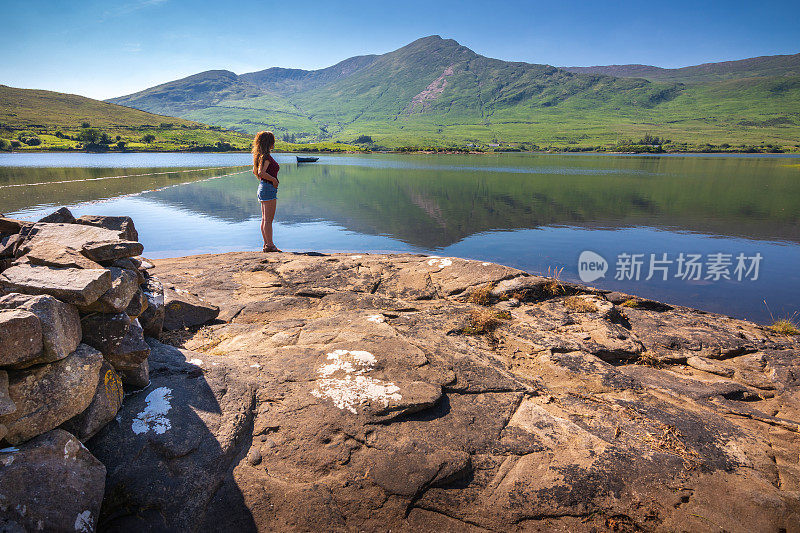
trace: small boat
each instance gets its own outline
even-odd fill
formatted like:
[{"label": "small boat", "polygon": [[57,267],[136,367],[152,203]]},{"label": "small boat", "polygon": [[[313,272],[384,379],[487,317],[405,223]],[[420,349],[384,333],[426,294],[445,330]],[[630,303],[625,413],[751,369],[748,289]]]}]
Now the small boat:
[{"label": "small boat", "polygon": [[297,163],[309,163],[318,161],[319,157],[307,156],[296,156]]}]

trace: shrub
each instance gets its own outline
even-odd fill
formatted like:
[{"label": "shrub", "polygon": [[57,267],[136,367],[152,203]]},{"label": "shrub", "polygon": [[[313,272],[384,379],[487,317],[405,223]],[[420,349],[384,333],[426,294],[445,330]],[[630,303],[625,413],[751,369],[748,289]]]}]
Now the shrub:
[{"label": "shrub", "polygon": [[23,142],[24,142],[30,146],[37,146],[41,145],[41,140],[39,137],[33,136],[34,137],[29,137],[24,139]]},{"label": "shrub", "polygon": [[361,144],[372,143],[373,141],[374,140],[370,137],[372,136],[365,135],[361,135],[352,142],[355,144]]},{"label": "shrub", "polygon": [[88,128],[90,127],[90,123],[88,122],[83,122],[81,126],[83,128]]},{"label": "shrub", "polygon": [[21,147],[22,143],[18,140],[11,140],[10,143],[12,148],[17,148]]},{"label": "shrub", "polygon": [[128,144],[124,141],[121,141],[121,140],[116,143],[116,147],[120,150],[125,150],[126,144]]},{"label": "shrub", "polygon": [[10,151],[11,149],[11,143],[9,140],[0,138],[0,151]]},{"label": "shrub", "polygon": [[152,134],[146,134],[142,137],[142,141],[147,144],[151,143],[155,140],[155,136]]},{"label": "shrub", "polygon": [[97,143],[100,139],[101,135],[100,131],[94,128],[84,128],[78,133],[77,139],[81,142],[87,144]]}]

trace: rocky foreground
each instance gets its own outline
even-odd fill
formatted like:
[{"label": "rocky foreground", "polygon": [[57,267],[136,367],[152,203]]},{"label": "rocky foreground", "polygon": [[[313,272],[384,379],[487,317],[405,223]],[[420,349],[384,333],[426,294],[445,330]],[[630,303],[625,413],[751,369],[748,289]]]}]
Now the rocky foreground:
[{"label": "rocky foreground", "polygon": [[352,255],[231,253],[156,261],[150,274],[162,280],[166,290],[187,290],[220,307],[219,319],[206,326],[173,330],[149,340],[149,386],[126,397],[119,414],[86,444],[108,471],[98,528],[107,530],[498,531],[800,531],[800,341],[752,323],[575,285],[484,262],[406,255]]}]

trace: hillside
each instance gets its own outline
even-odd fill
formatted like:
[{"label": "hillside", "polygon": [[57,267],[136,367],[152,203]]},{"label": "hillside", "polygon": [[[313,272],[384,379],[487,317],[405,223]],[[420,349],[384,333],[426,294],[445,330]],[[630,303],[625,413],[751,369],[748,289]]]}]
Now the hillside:
[{"label": "hillside", "polygon": [[351,142],[361,135],[368,135],[380,146],[502,145],[506,146],[613,147],[649,134],[669,139],[677,149],[697,149],[703,145],[795,148],[800,141],[800,56],[776,56],[670,70],[642,65],[611,67],[559,68],[546,65],[503,61],[482,56],[452,40],[430,35],[387,54],[354,57],[322,70],[274,68],[239,75],[226,71],[205,72],[109,101],[147,111],[174,115],[248,133],[270,128],[281,137],[310,141],[330,139]]},{"label": "hillside", "polygon": [[[0,147],[8,147],[12,141],[17,149],[72,149],[81,147],[81,131],[86,130],[107,135],[113,142],[106,147],[118,148],[117,143],[122,142],[127,149],[145,149],[160,150],[185,149],[195,146],[213,146],[218,142],[227,143],[235,147],[246,148],[249,138],[236,132],[222,131],[218,128],[179,118],[154,114],[140,110],[75,95],[42,90],[16,88],[0,85],[0,139],[5,139]],[[152,135],[153,139],[149,143],[142,140],[147,135]],[[40,140],[28,144],[30,138]]]},{"label": "hillside", "polygon": [[787,76],[800,76],[800,54],[787,55],[764,56],[734,61],[711,63],[672,69],[640,64],[579,67],[563,67],[570,72],[606,75],[620,77],[630,77],[643,78],[652,81],[667,81],[685,83],[699,83],[713,81],[758,77]]}]

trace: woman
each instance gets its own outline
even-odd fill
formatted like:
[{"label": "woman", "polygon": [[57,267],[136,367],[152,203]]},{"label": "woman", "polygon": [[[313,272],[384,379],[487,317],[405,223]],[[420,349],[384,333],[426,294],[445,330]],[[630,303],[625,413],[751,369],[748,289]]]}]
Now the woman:
[{"label": "woman", "polygon": [[257,196],[261,204],[261,230],[264,243],[263,252],[280,252],[273,242],[273,235],[272,224],[276,209],[278,180],[277,176],[280,166],[270,155],[270,150],[274,148],[274,134],[270,131],[262,131],[255,135],[252,148],[253,160],[253,172],[260,180]]}]

